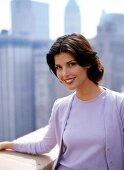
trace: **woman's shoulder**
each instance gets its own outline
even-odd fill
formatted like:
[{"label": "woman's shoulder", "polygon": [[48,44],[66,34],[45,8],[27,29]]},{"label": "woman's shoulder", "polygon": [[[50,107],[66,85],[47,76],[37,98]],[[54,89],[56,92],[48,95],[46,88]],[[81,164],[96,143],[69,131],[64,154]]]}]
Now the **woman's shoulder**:
[{"label": "woman's shoulder", "polygon": [[[108,101],[112,101],[112,102],[115,101],[115,102],[118,108],[122,108],[123,107],[124,108],[124,93],[118,92],[117,91],[113,91],[114,90],[106,89],[107,90],[107,98],[108,98]],[[113,104],[115,104],[113,103]]]},{"label": "woman's shoulder", "polygon": [[75,94],[75,92],[73,92],[73,93],[67,96],[60,98],[57,99],[54,104],[59,106],[60,105],[65,105],[70,103],[73,98],[73,97]]},{"label": "woman's shoulder", "polygon": [[61,98],[59,98],[54,102],[52,110],[52,115],[57,115],[55,114],[60,115],[60,113],[65,113],[67,112],[63,112],[66,108],[70,107],[71,103],[73,99],[73,97],[75,93],[73,93],[69,95]]},{"label": "woman's shoulder", "polygon": [[124,93],[119,92],[117,91],[111,90],[106,88],[107,92],[107,94],[111,97],[115,97],[121,100],[124,100]]}]

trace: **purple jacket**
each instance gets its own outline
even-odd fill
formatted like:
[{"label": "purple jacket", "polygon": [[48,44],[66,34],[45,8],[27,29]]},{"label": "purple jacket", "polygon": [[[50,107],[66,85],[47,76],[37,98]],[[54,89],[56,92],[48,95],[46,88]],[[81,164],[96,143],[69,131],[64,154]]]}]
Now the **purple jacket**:
[{"label": "purple jacket", "polygon": [[[109,169],[110,170],[124,170],[124,136],[123,132],[124,128],[124,95],[121,94],[117,92],[112,91],[108,89],[106,89],[107,91],[105,107],[103,111],[106,135],[106,158]],[[54,164],[53,169],[54,170],[61,156],[62,150],[62,139],[64,130],[69,114],[71,106],[75,93],[72,94],[66,97],[59,99],[57,99],[53,106],[52,113],[49,122],[48,130],[45,136],[41,141],[33,143],[24,144],[20,143],[16,143],[16,141],[15,140],[14,148],[16,151],[30,153],[36,154],[40,154],[48,152],[57,144],[58,144],[60,148],[59,155]]]}]

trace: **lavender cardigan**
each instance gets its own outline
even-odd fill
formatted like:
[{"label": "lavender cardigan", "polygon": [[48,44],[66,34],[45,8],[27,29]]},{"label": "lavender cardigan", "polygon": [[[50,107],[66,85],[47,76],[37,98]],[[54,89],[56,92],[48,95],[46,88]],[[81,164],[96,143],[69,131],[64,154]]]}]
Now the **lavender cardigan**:
[{"label": "lavender cardigan", "polygon": [[[105,127],[106,141],[106,158],[109,169],[110,170],[124,170],[124,136],[123,132],[124,128],[124,96],[119,93],[106,89],[107,91],[105,106],[104,111],[103,109]],[[48,130],[45,136],[41,141],[33,143],[22,144],[15,141],[13,149],[20,152],[23,152],[35,154],[40,154],[48,152],[57,144],[59,145],[60,149],[58,157],[55,162],[53,168],[53,170],[55,170],[58,162],[61,156],[62,150],[62,139],[64,130],[70,111],[71,106],[73,99],[75,93],[72,94],[66,97],[56,100],[56,101],[53,106],[51,117],[50,117]]]}]

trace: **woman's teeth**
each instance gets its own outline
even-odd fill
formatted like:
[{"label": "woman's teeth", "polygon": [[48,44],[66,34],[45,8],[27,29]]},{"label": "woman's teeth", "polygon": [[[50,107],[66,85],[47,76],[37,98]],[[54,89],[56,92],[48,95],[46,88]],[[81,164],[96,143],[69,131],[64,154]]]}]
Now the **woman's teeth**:
[{"label": "woman's teeth", "polygon": [[72,78],[64,81],[68,84],[69,84],[73,82],[74,78]]}]

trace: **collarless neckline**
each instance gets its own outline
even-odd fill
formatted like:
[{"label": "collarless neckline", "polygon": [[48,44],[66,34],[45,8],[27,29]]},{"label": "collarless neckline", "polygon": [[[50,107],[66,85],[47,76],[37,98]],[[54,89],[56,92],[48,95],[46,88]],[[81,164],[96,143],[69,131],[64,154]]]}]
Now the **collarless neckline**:
[{"label": "collarless neckline", "polygon": [[106,90],[104,90],[104,91],[100,93],[100,94],[93,98],[88,100],[86,100],[80,99],[75,93],[74,99],[75,101],[84,103],[88,103],[93,102],[97,100],[106,95]]}]

